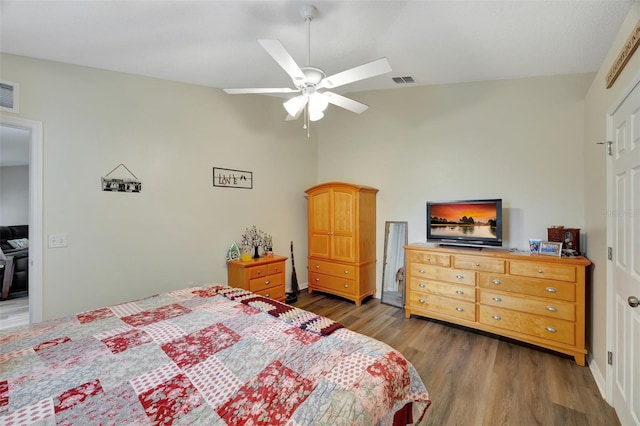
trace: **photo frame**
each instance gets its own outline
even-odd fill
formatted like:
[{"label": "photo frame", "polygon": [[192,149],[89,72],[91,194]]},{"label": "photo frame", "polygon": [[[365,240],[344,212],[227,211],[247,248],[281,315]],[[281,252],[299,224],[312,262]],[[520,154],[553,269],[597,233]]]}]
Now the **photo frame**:
[{"label": "photo frame", "polygon": [[556,242],[542,241],[540,244],[539,254],[560,257],[562,253],[562,242]]},{"label": "photo frame", "polygon": [[529,239],[529,245],[530,253],[533,254],[538,254],[540,251],[540,245],[542,241],[541,239]]}]

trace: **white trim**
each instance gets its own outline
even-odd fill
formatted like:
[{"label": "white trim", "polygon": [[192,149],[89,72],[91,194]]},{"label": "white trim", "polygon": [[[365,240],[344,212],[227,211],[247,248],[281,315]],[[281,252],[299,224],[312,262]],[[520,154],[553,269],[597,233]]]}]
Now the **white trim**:
[{"label": "white trim", "polygon": [[3,84],[8,85],[13,87],[13,106],[12,108],[0,106],[0,110],[13,113],[19,113],[20,94],[19,85],[18,83],[12,82],[5,80],[0,80],[0,83]]},{"label": "white trim", "polygon": [[[613,270],[610,264],[611,261],[607,260],[606,271],[606,352],[614,352],[614,334],[615,330],[614,325],[615,320],[614,313],[614,306],[615,300],[613,278]],[[640,71],[638,71],[625,87],[609,109],[606,116],[606,136],[608,141],[612,141],[615,135],[612,126],[613,115],[640,82]],[[611,157],[607,155],[606,174],[606,199],[607,211],[610,212],[614,210],[613,199],[613,183]],[[613,403],[613,391],[614,373],[612,365],[607,364],[605,370],[605,399],[611,406]],[[614,223],[614,219],[613,215],[607,215],[606,232],[606,241],[607,247],[613,247]]]},{"label": "white trim", "polygon": [[593,358],[589,353],[587,356],[587,362],[590,370],[598,388],[602,397],[602,398],[606,400],[606,386],[607,384],[604,377],[601,372],[597,365],[597,363],[593,362]]},{"label": "white trim", "polygon": [[43,190],[43,126],[41,122],[5,115],[0,115],[0,125],[2,125],[24,129],[30,132],[29,200],[29,260],[30,265],[29,278],[29,301],[30,323],[43,321],[43,274],[42,269],[43,247],[43,212],[42,208]]}]

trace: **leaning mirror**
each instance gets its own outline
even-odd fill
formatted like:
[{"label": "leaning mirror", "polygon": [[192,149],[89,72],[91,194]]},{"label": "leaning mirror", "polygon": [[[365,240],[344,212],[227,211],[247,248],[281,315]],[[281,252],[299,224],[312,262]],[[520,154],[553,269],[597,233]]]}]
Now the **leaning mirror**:
[{"label": "leaning mirror", "polygon": [[385,235],[384,256],[382,282],[382,293],[381,302],[387,304],[400,307],[404,307],[405,271],[404,247],[407,243],[407,233],[408,223],[387,221],[385,224]]}]

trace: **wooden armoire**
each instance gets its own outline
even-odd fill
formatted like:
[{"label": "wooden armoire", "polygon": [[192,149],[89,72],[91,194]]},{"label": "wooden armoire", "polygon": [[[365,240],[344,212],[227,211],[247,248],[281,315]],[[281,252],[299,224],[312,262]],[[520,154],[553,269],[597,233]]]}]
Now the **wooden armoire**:
[{"label": "wooden armoire", "polygon": [[376,290],[376,197],[377,189],[370,187],[340,182],[331,182],[315,186],[305,191],[308,196],[308,248],[309,292],[317,291],[329,293],[349,299],[359,306],[364,298],[374,295]]}]

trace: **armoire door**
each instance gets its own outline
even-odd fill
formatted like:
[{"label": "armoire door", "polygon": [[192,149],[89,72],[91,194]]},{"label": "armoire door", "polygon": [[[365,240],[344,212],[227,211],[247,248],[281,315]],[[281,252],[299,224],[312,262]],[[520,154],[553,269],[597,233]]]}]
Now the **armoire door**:
[{"label": "armoire door", "polygon": [[331,249],[330,256],[332,260],[348,262],[354,262],[356,259],[355,240],[356,236],[356,202],[357,195],[353,190],[336,188],[333,191],[333,224],[331,234]]},{"label": "armoire door", "polygon": [[330,238],[331,234],[332,206],[331,198],[332,192],[330,189],[323,189],[309,195],[309,200],[308,204],[309,208],[309,256],[324,258],[330,258]]}]

